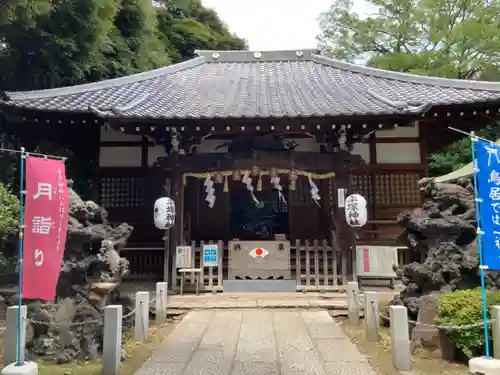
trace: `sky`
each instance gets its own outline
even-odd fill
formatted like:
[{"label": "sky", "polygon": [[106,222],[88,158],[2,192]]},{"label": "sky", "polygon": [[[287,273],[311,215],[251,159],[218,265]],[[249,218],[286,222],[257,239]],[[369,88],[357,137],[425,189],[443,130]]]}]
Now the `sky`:
[{"label": "sky", "polygon": [[[310,0],[306,1],[292,0],[202,0],[204,6],[214,9],[222,20],[228,25],[229,29],[240,37],[247,39],[251,50],[287,50],[317,48],[316,36],[320,33],[317,18],[321,12],[328,10],[334,0]],[[363,0],[354,0],[354,10],[358,13],[363,14]]]}]

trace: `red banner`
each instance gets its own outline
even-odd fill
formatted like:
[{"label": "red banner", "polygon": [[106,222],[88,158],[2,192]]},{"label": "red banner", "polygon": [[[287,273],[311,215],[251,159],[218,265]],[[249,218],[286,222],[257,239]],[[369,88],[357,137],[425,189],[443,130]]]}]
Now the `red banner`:
[{"label": "red banner", "polygon": [[62,262],[67,234],[69,204],[64,161],[60,160],[49,159],[27,156],[26,161],[26,183],[23,248],[23,268],[22,291],[23,298],[53,301],[55,297],[56,288]]}]

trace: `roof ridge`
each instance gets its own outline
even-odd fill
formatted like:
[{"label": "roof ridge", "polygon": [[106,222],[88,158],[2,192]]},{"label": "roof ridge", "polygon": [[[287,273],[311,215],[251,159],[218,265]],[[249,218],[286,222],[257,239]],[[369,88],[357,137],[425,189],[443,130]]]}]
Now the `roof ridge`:
[{"label": "roof ridge", "polygon": [[342,61],[321,55],[313,54],[311,58],[316,63],[370,76],[401,81],[411,83],[434,86],[462,89],[496,91],[500,91],[500,82],[467,80],[463,79],[456,79],[437,77],[421,76],[413,74],[399,72],[363,66]]},{"label": "roof ridge", "polygon": [[316,53],[320,52],[316,49],[298,49],[294,50],[261,51],[235,50],[196,50],[195,52],[197,55],[205,58],[208,63],[218,63],[223,62],[227,63],[240,62],[291,61],[310,61],[315,52]]},{"label": "roof ridge", "polygon": [[205,63],[205,57],[198,57],[183,62],[156,69],[148,71],[125,76],[101,81],[77,85],[49,89],[29,91],[7,91],[3,92],[8,101],[19,100],[28,100],[83,93],[85,92],[109,88],[142,81],[159,77],[165,75],[174,73],[195,67]]}]

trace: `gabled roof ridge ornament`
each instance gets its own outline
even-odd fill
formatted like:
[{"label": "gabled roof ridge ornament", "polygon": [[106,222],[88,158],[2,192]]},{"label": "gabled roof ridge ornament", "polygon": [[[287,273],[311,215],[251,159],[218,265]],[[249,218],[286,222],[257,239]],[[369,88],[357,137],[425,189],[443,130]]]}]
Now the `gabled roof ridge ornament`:
[{"label": "gabled roof ridge ornament", "polygon": [[129,102],[123,105],[119,106],[114,106],[107,108],[98,108],[97,106],[89,105],[88,109],[95,114],[100,117],[108,117],[113,114],[120,116],[122,116],[129,110],[133,108],[142,103],[150,97],[150,93],[148,92]]},{"label": "gabled roof ridge ornament", "polygon": [[376,99],[392,107],[403,111],[409,113],[415,113],[420,114],[426,112],[433,105],[429,103],[420,103],[400,101],[394,101],[378,93],[371,89],[367,89],[367,93]]}]

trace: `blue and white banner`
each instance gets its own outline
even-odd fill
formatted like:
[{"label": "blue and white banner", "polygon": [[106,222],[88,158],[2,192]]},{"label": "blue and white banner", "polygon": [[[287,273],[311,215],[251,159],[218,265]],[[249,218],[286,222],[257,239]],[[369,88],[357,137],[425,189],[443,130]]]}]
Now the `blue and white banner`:
[{"label": "blue and white banner", "polygon": [[480,224],[480,228],[483,233],[479,238],[482,242],[483,264],[490,270],[500,270],[500,146],[480,140],[475,140],[476,159],[477,167],[476,172],[478,188],[479,208],[478,216]]}]

